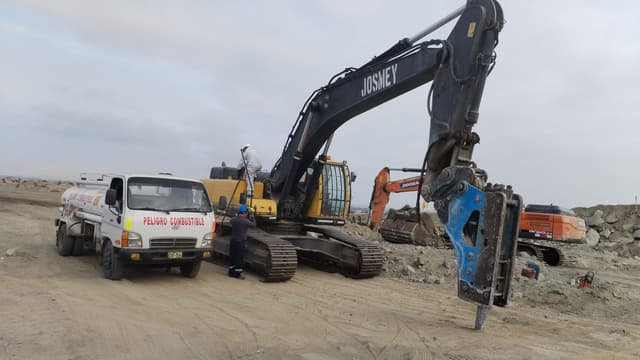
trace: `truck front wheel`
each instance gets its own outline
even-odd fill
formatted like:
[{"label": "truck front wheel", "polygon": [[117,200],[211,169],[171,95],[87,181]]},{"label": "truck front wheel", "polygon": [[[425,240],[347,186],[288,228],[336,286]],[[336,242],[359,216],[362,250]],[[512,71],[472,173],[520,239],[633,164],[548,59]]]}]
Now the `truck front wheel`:
[{"label": "truck front wheel", "polygon": [[180,265],[180,271],[183,277],[195,278],[197,275],[200,269],[201,261],[196,261],[198,262],[185,263]]},{"label": "truck front wheel", "polygon": [[104,278],[112,280],[120,280],[124,275],[124,270],[123,265],[115,251],[115,250],[110,241],[106,240],[102,255],[103,270]]},{"label": "truck front wheel", "polygon": [[79,256],[83,254],[84,243],[84,239],[81,237],[76,237],[73,242],[73,246],[72,253],[74,256]]},{"label": "truck front wheel", "polygon": [[56,246],[58,250],[59,255],[63,256],[67,256],[71,255],[73,248],[74,242],[72,238],[67,235],[66,224],[60,224],[57,232],[56,241]]}]

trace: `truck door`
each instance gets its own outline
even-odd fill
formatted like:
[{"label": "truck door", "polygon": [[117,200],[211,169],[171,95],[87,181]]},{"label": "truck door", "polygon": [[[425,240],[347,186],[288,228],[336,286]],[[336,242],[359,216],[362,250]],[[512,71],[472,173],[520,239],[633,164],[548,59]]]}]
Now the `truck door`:
[{"label": "truck door", "polygon": [[110,238],[115,246],[119,246],[122,228],[123,216],[125,206],[124,189],[124,179],[120,177],[114,177],[111,181],[109,188],[116,190],[116,206],[111,206],[105,205],[105,209],[103,217],[103,223],[101,226],[102,234]]}]

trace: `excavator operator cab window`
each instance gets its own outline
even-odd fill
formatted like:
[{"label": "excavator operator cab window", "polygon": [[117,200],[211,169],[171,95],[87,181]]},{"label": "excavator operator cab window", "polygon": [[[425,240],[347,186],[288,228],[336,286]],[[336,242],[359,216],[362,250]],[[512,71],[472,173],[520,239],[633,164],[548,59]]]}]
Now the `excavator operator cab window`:
[{"label": "excavator operator cab window", "polygon": [[322,216],[340,217],[344,216],[347,199],[347,190],[345,174],[341,165],[336,165],[326,164],[323,168],[322,180],[323,188],[321,212]]}]

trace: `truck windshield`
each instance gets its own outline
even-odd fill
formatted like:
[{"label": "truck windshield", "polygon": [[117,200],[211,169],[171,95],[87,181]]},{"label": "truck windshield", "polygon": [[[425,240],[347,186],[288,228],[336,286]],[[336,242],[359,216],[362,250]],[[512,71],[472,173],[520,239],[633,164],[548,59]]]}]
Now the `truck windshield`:
[{"label": "truck windshield", "polygon": [[127,193],[127,205],[129,209],[138,210],[173,211],[211,212],[212,208],[207,194],[202,183],[193,181],[161,178],[155,178],[135,177],[128,180]]}]

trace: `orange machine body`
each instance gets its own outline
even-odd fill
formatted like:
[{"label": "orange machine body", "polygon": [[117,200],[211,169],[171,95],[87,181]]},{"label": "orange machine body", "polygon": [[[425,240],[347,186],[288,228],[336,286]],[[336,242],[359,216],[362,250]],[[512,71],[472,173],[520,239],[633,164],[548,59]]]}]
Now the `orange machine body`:
[{"label": "orange machine body", "polygon": [[584,242],[586,235],[586,225],[584,220],[578,217],[570,210],[563,209],[557,206],[551,205],[530,205],[525,208],[521,215],[520,224],[520,237],[544,240],[548,240],[566,242]]}]

